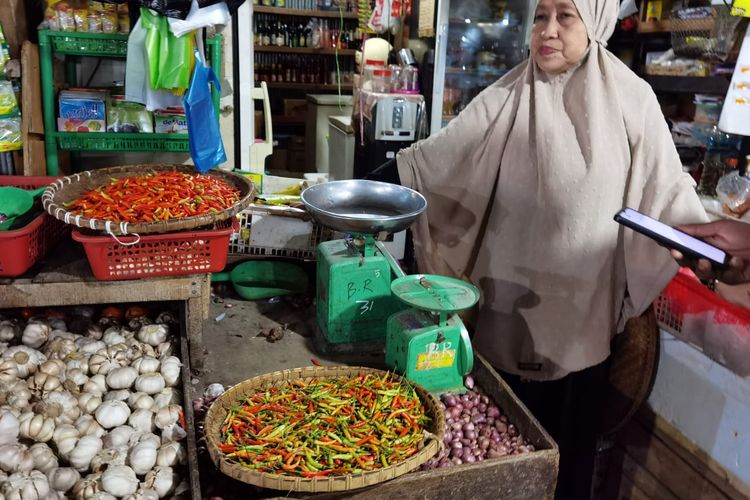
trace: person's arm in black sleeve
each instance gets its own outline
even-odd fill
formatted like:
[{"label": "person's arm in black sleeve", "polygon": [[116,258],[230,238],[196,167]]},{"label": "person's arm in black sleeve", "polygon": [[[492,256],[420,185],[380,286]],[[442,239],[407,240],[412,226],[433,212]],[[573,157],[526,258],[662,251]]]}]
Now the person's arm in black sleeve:
[{"label": "person's arm in black sleeve", "polygon": [[397,162],[395,158],[393,158],[384,163],[369,173],[365,175],[364,179],[384,182],[400,185],[401,184],[398,172]]}]

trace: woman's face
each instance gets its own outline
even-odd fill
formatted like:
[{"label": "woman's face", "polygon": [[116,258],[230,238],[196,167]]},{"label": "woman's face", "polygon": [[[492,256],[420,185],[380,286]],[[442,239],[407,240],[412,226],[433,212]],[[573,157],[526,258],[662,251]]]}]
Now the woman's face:
[{"label": "woman's face", "polygon": [[549,74],[557,74],[565,72],[579,62],[583,57],[588,46],[588,38],[585,26],[575,5],[572,0],[540,0],[536,8],[531,38],[531,55],[540,69]]}]

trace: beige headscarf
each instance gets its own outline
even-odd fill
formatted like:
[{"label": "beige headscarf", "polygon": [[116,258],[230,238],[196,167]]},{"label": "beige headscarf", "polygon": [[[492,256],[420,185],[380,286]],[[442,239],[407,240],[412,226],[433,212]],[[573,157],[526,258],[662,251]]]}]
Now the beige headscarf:
[{"label": "beige headscarf", "polygon": [[608,357],[611,337],[623,328],[626,320],[643,312],[678,269],[668,253],[650,240],[620,227],[612,218],[619,209],[627,205],[668,223],[702,222],[707,219],[689,177],[684,172],[655,95],[649,87],[604,47],[616,24],[618,0],[575,0],[591,41],[588,52],[578,66],[561,75],[548,76],[531,60],[525,61],[475,98],[444,130],[397,155],[401,182],[420,191],[428,199],[428,209],[413,228],[418,263],[422,272],[470,277],[483,291],[474,346],[501,369],[533,379],[548,380],[595,365]]}]

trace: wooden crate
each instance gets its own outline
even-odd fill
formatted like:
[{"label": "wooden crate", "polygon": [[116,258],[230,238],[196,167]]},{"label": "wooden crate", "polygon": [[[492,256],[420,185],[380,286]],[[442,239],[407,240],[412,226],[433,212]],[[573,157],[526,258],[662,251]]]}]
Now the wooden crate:
[{"label": "wooden crate", "polygon": [[750,488],[712,459],[708,454],[686,438],[670,424],[646,408],[642,408],[636,416],[620,432],[613,451],[606,485],[604,498],[622,500],[682,500],[725,499],[738,500],[750,498]]},{"label": "wooden crate", "polygon": [[558,471],[559,453],[557,445],[484,358],[476,354],[473,372],[477,385],[487,392],[519,430],[537,448],[534,452],[439,469],[409,473],[387,482],[369,488],[339,493],[327,493],[307,495],[248,488],[247,498],[310,498],[318,500],[373,500],[418,498],[424,500],[470,499],[474,500],[485,499],[543,500],[553,498]]}]

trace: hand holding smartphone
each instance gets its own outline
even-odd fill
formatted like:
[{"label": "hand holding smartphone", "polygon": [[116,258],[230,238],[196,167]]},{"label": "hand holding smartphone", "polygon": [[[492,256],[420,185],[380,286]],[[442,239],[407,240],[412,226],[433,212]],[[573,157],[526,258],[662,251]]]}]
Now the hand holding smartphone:
[{"label": "hand holding smartphone", "polygon": [[726,252],[701,240],[676,229],[631,208],[624,208],[615,215],[614,220],[623,225],[651,238],[665,247],[679,251],[686,257],[698,259],[705,259],[711,262],[714,266],[722,268],[727,266],[731,258]]}]

